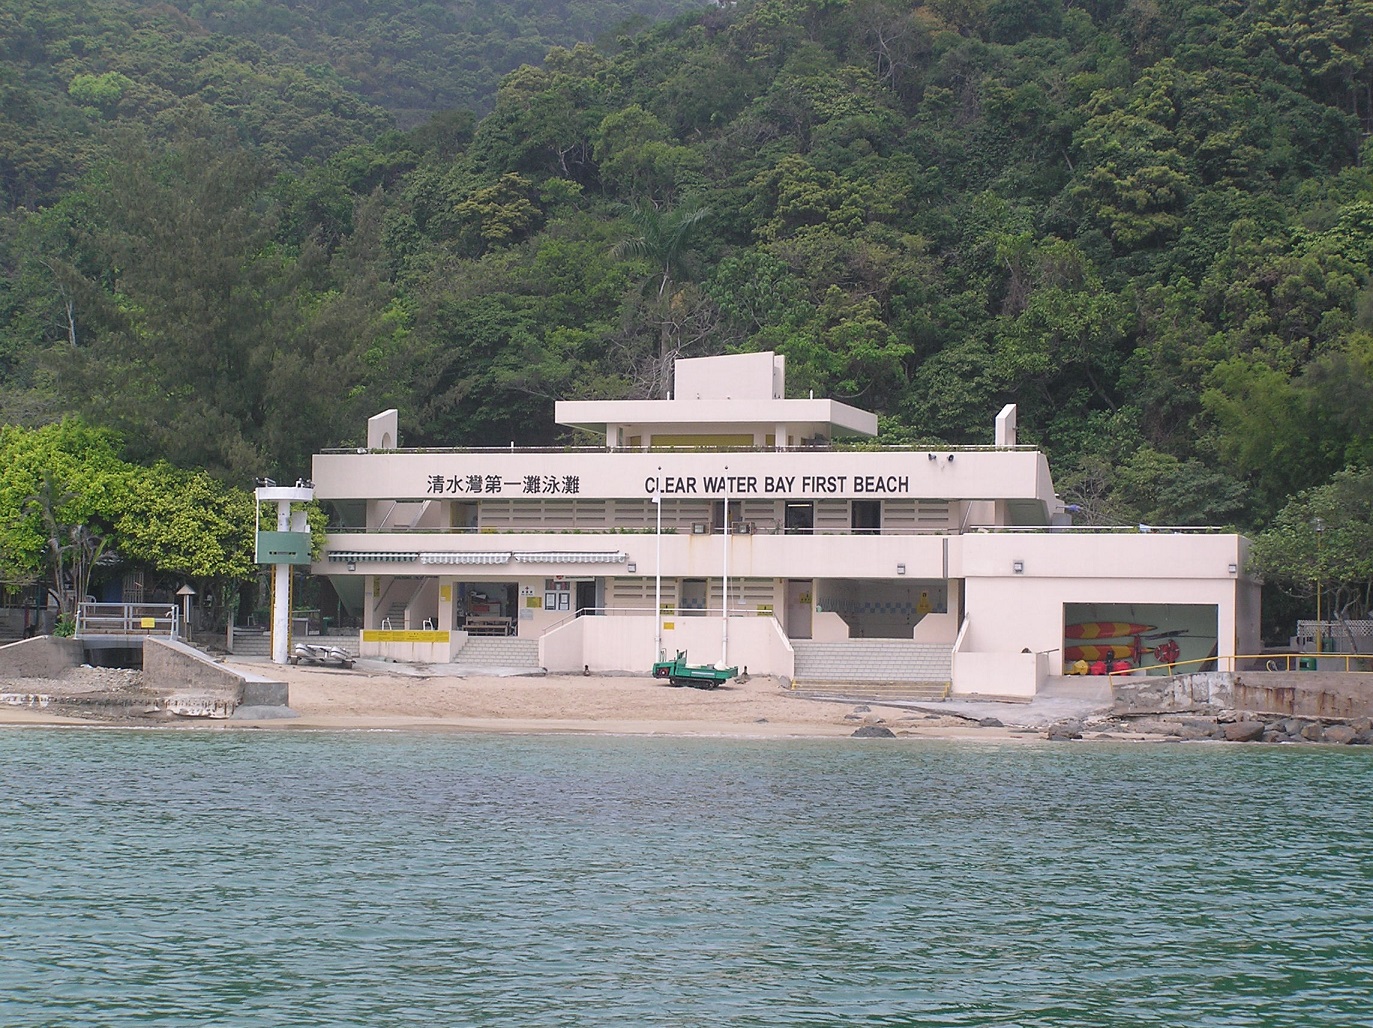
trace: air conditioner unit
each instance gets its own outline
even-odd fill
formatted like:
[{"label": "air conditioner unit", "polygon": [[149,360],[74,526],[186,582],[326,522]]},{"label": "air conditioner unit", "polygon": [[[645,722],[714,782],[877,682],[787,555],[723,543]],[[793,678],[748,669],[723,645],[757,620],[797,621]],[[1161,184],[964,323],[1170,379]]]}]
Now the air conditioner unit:
[{"label": "air conditioner unit", "polygon": [[732,523],[731,531],[737,534],[752,534],[754,530],[754,523],[750,522],[738,521]]},{"label": "air conditioner unit", "polygon": [[709,530],[708,524],[704,522],[696,522],[692,524],[692,534],[699,535],[708,534]]}]

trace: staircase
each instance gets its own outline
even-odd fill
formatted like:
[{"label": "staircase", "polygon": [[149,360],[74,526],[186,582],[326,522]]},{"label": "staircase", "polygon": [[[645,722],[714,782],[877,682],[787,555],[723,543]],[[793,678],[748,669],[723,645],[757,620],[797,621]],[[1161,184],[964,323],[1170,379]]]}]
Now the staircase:
[{"label": "staircase", "polygon": [[271,653],[271,637],[269,632],[236,627],[234,631],[232,652],[235,657],[269,657]]},{"label": "staircase", "polygon": [[797,695],[868,700],[939,700],[946,697],[950,687],[952,655],[951,646],[894,639],[854,639],[836,642],[792,640],[795,656],[793,688]]},{"label": "staircase", "polygon": [[406,606],[405,602],[396,602],[391,605],[378,624],[390,630],[405,630]]},{"label": "staircase", "polygon": [[466,668],[525,668],[534,669],[539,667],[538,639],[523,639],[515,637],[472,636],[456,655],[453,664]]}]

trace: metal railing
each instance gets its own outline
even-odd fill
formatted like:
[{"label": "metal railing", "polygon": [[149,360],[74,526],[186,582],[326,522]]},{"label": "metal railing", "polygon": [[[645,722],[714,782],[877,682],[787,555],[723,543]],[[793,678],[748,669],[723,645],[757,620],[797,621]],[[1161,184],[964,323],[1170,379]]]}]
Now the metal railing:
[{"label": "metal railing", "polygon": [[[1321,669],[1320,664],[1341,663],[1343,672],[1355,674],[1373,674],[1373,654],[1322,654],[1295,652],[1273,654],[1239,655],[1199,658],[1160,664],[1118,672],[1108,671],[1107,676],[1110,682],[1117,678],[1166,677],[1182,674],[1222,671],[1232,673],[1240,670],[1278,672],[1309,672]],[[1252,662],[1253,666],[1240,669],[1239,662]],[[1351,666],[1356,662],[1364,666]]]},{"label": "metal railing", "polygon": [[636,446],[575,446],[433,447],[412,447],[385,449],[361,447],[337,447],[324,449],[318,452],[333,455],[421,454],[597,454],[606,453],[635,454],[822,452],[862,452],[907,453],[914,457],[930,453],[1035,452],[1040,448],[1032,445],[1000,446],[996,445],[888,444],[862,440],[823,440],[784,447],[750,444],[726,445]]},{"label": "metal railing", "polygon": [[[568,614],[544,629],[545,633],[555,630],[583,616],[634,616],[651,617],[653,613],[652,605],[637,607],[583,607]],[[670,612],[665,609],[660,612],[661,617],[674,619],[683,617],[720,619],[722,612],[720,608],[684,608],[675,604]],[[772,610],[759,610],[755,608],[730,608],[728,613],[731,618],[744,617],[754,618],[761,617],[769,617],[776,620],[776,613]]]},{"label": "metal railing", "polygon": [[76,631],[76,636],[149,636],[153,635],[175,637],[180,636],[180,615],[175,605],[166,603],[111,603],[85,602],[78,605]]}]

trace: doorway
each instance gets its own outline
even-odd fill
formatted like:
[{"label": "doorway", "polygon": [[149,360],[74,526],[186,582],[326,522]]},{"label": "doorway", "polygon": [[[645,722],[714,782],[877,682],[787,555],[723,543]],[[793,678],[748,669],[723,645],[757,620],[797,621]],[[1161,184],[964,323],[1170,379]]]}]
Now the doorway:
[{"label": "doorway", "polygon": [[705,579],[682,579],[680,585],[679,613],[683,616],[704,616],[707,604],[707,584]]},{"label": "doorway", "polygon": [[881,500],[853,500],[851,506],[851,528],[854,533],[876,534],[881,532]]},{"label": "doorway", "polygon": [[596,582],[592,580],[580,580],[575,583],[576,592],[575,599],[576,616],[597,613],[596,592]]},{"label": "doorway", "polygon": [[788,580],[786,592],[786,620],[785,625],[788,638],[797,639],[810,639],[812,635],[812,604],[813,584],[812,580]]},{"label": "doorway", "polygon": [[810,534],[814,528],[814,502],[789,501],[785,503],[784,516],[784,534]]}]

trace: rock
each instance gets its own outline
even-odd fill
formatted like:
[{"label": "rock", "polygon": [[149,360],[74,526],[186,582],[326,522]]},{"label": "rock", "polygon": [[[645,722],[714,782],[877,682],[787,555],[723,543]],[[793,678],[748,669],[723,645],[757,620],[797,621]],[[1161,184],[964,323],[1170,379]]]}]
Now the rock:
[{"label": "rock", "polygon": [[1082,738],[1082,722],[1075,720],[1067,720],[1050,726],[1047,732],[1047,738],[1051,741],[1065,741]]},{"label": "rock", "polygon": [[885,719],[876,715],[870,715],[862,720],[868,725],[881,724],[885,724]]},{"label": "rock", "polygon": [[843,715],[845,720],[857,721],[862,720],[861,714],[851,713]]},{"label": "rock", "polygon": [[892,730],[883,726],[868,724],[860,727],[853,732],[851,737],[858,738],[894,738],[895,734]]},{"label": "rock", "polygon": [[998,719],[994,717],[987,717],[978,721],[979,727],[996,728],[1004,727],[1004,724]]},{"label": "rock", "polygon": [[1301,728],[1300,733],[1301,738],[1313,742],[1321,742],[1324,737],[1324,728],[1318,723],[1308,723]]},{"label": "rock", "polygon": [[1237,721],[1222,726],[1224,739],[1233,742],[1252,742],[1261,740],[1264,736],[1266,725],[1260,721]]},{"label": "rock", "polygon": [[1328,743],[1346,745],[1353,743],[1358,735],[1350,725],[1344,724],[1338,724],[1327,727],[1324,731],[1323,741]]},{"label": "rock", "polygon": [[853,713],[865,713],[870,712],[871,708],[865,704],[860,704],[853,708]]},{"label": "rock", "polygon": [[769,719],[765,717],[761,717],[756,719],[755,719],[754,723],[764,724],[769,723]]}]

